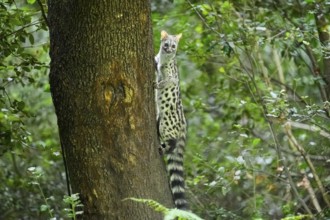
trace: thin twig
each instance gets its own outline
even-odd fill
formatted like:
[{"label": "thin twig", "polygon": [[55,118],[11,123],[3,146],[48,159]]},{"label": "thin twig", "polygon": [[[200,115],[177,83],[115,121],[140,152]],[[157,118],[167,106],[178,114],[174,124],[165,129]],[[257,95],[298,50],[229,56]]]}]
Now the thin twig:
[{"label": "thin twig", "polygon": [[265,65],[264,60],[261,55],[260,50],[257,50],[257,54],[259,66],[261,67],[261,72],[264,78],[266,84],[272,91],[272,86],[269,75],[269,72]]},{"label": "thin twig", "polygon": [[23,26],[20,28],[6,35],[2,36],[0,36],[0,38],[5,38],[9,36],[17,33],[28,27],[33,26],[39,23],[41,23],[39,20],[34,22],[33,22],[27,25]]},{"label": "thin twig", "polygon": [[44,19],[47,26],[49,27],[49,23],[44,9],[41,1],[39,0],[37,0],[38,3],[40,7],[42,15]]},{"label": "thin twig", "polygon": [[272,49],[273,59],[274,57],[275,66],[276,66],[279,79],[282,85],[282,90],[283,89],[285,89],[285,86],[284,88],[283,84],[285,84],[284,72],[282,67],[280,57],[277,50],[276,50],[274,46]]},{"label": "thin twig", "polygon": [[283,30],[278,33],[274,35],[269,37],[268,40],[270,41],[286,33],[287,31],[288,30]]}]

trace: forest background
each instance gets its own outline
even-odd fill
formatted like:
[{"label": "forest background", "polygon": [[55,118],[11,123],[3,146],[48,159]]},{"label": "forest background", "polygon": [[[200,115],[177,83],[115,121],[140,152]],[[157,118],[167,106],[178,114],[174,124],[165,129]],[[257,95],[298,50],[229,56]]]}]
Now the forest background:
[{"label": "forest background", "polygon": [[[173,34],[182,33],[177,60],[180,68],[182,97],[188,124],[188,140],[185,161],[188,195],[193,212],[206,219],[264,219],[329,217],[330,157],[329,141],[330,137],[329,113],[330,83],[330,1],[311,0],[273,1],[244,0],[222,1],[177,0],[173,2],[163,1],[151,1],[155,54],[159,47],[160,31],[164,29]],[[0,207],[0,219],[11,219],[63,217],[68,216],[68,203],[73,203],[66,195],[66,179],[56,121],[48,80],[49,68],[49,35],[46,21],[47,5],[43,0],[9,1],[1,0],[0,5]]]}]

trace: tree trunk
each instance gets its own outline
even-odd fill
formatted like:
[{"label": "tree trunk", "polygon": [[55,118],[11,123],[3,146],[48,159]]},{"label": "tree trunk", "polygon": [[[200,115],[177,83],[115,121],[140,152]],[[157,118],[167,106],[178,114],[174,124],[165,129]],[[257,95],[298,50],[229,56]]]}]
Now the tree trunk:
[{"label": "tree trunk", "polygon": [[158,152],[153,88],[154,70],[152,34],[149,1],[117,0],[106,1],[92,0],[78,1],[56,0],[49,0],[49,9],[50,34],[51,46],[50,51],[51,61],[50,82],[52,95],[58,119],[59,132],[64,153],[66,159],[71,186],[74,193],[79,193],[84,206],[84,219],[161,219],[161,215],[144,205],[122,199],[130,197],[153,199],[169,207],[173,206],[171,194],[163,161]]}]

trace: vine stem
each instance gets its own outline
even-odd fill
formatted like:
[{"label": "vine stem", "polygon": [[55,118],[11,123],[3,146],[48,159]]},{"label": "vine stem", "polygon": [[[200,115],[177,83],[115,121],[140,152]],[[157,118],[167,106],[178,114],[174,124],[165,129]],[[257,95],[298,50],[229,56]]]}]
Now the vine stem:
[{"label": "vine stem", "polygon": [[36,185],[37,185],[40,192],[42,196],[47,207],[48,212],[51,218],[53,218],[53,216],[52,212],[50,208],[50,205],[48,203],[47,198],[46,198],[42,188],[41,187],[39,182],[38,181]]}]

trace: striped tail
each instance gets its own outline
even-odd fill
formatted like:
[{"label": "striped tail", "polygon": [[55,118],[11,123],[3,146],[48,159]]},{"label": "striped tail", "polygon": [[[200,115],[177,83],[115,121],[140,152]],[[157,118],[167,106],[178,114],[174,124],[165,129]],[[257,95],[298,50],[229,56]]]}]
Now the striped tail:
[{"label": "striped tail", "polygon": [[[170,184],[173,197],[176,208],[186,210],[190,209],[189,208],[187,200],[185,198],[185,184],[184,179],[183,158],[185,142],[183,138],[182,140],[174,141],[169,143],[170,145],[171,151],[167,152],[167,168],[169,173],[170,179]],[[177,145],[175,146],[172,145]]]}]

